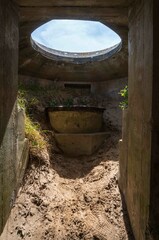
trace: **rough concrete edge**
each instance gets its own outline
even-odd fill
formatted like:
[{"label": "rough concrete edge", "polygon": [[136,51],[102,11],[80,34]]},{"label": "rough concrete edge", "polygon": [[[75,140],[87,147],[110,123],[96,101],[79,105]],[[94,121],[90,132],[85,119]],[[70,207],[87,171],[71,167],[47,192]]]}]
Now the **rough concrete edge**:
[{"label": "rough concrete edge", "polygon": [[[17,195],[23,179],[25,172],[25,171],[27,167],[29,156],[29,142],[27,138],[25,138],[24,141],[23,148],[19,162],[18,168],[19,170],[19,174],[17,176],[16,180],[16,184],[14,192],[15,193],[14,197],[14,201],[15,202]],[[5,240],[1,237],[3,237],[3,234],[5,234],[7,230],[7,228],[9,217],[8,218],[8,219],[3,228],[2,234],[1,232],[0,235],[0,240]],[[13,202],[13,207],[14,205],[14,204]]]},{"label": "rough concrete edge", "polygon": [[[94,154],[99,151],[99,150],[102,146],[103,145],[105,140],[109,138],[110,135],[109,132],[105,131],[105,132],[88,133],[55,133],[54,135],[56,144],[58,148],[62,151],[65,156],[73,157],[90,156]],[[64,149],[63,151],[61,147],[60,147],[61,145],[57,139],[57,136],[66,136],[69,135],[77,136],[82,135],[86,135],[90,137],[90,136],[95,135],[93,136],[98,135],[102,135],[103,137],[103,138],[100,145],[94,150],[92,146],[93,144],[93,140],[91,137],[90,147],[88,148],[90,148],[88,152],[88,153],[83,154],[79,155],[70,154],[68,153],[64,153]]]},{"label": "rough concrete edge", "polygon": [[27,167],[29,156],[29,140],[26,138],[25,137],[23,149],[21,155],[19,162],[18,168],[19,170],[19,175],[17,177],[16,192],[18,192],[18,191],[23,179],[25,171]]},{"label": "rough concrete edge", "polygon": [[120,170],[121,166],[121,160],[123,156],[123,139],[119,139],[119,163],[118,178],[118,185],[121,192],[123,188],[122,184],[121,173],[121,168]]}]

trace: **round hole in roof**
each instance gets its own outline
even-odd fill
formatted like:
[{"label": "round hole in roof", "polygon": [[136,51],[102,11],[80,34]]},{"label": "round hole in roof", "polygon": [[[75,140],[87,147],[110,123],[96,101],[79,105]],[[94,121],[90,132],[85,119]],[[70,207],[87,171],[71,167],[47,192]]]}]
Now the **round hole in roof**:
[{"label": "round hole in roof", "polygon": [[66,61],[74,63],[82,63],[103,60],[112,56],[121,49],[122,42],[120,36],[111,29],[99,22],[95,21],[73,20],[53,20],[44,24],[31,33],[31,43],[34,49],[36,50],[46,57],[58,61]]}]

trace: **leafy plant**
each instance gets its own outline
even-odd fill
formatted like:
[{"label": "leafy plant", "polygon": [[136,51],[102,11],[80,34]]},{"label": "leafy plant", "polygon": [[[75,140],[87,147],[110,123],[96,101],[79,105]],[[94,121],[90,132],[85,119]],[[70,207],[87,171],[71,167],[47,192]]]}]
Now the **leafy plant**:
[{"label": "leafy plant", "polygon": [[67,98],[66,101],[65,99],[63,104],[65,107],[69,107],[73,106],[73,98]]},{"label": "leafy plant", "polygon": [[26,102],[25,96],[25,92],[23,90],[19,90],[18,92],[18,96],[17,101],[19,108],[24,109],[25,111],[27,100]]},{"label": "leafy plant", "polygon": [[57,100],[53,99],[52,99],[49,105],[51,106],[49,107],[54,107],[58,106],[58,104]]},{"label": "leafy plant", "polygon": [[122,96],[120,97],[123,97],[124,100],[121,102],[120,101],[119,107],[122,109],[126,109],[128,106],[128,86],[126,85],[124,89],[123,89],[118,93]]}]

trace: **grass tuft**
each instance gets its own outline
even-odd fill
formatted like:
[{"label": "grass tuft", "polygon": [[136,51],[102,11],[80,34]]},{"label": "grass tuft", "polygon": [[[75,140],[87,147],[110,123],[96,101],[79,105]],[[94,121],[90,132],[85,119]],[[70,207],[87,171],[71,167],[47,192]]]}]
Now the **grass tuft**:
[{"label": "grass tuft", "polygon": [[[26,113],[25,120],[25,134],[26,136],[29,140],[30,145],[31,149],[43,150],[44,149],[47,147],[47,143],[42,134],[42,131],[39,124],[34,122],[30,117],[28,113],[27,112],[27,105],[28,103],[25,97],[26,93],[25,90],[20,89],[18,92],[18,107],[25,110],[25,115]],[[37,103],[36,99],[33,100],[34,104],[35,102]]]},{"label": "grass tuft", "polygon": [[28,116],[26,116],[25,121],[25,133],[27,138],[29,139],[31,147],[35,149],[35,148],[41,150],[46,148],[47,144],[47,143],[41,133],[42,133],[42,131],[39,124],[32,121],[30,117]]}]

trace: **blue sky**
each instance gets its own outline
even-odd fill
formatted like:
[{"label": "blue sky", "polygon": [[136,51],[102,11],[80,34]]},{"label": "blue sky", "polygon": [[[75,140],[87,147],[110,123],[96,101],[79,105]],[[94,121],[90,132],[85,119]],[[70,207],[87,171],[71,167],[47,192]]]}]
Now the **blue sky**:
[{"label": "blue sky", "polygon": [[52,20],[38,28],[31,34],[32,39],[45,46],[53,49],[58,50],[70,52],[86,52],[97,51],[105,49],[113,46],[117,44],[121,41],[120,37],[113,31],[102,23],[93,21],[71,20]]}]

